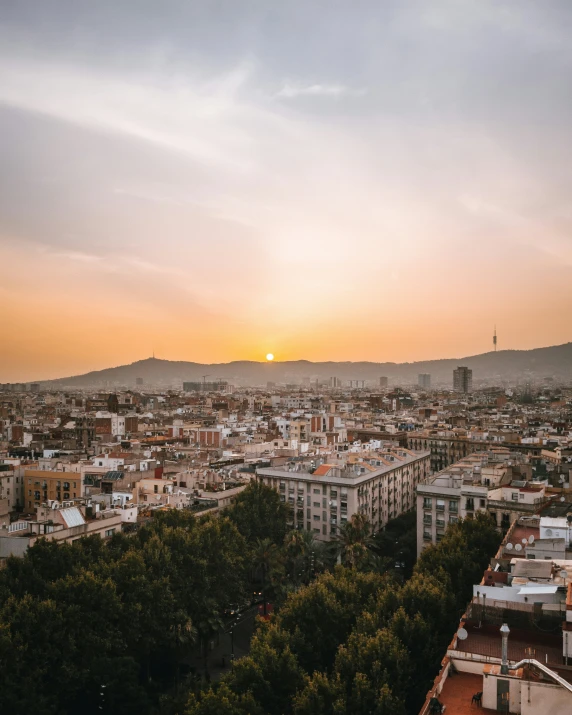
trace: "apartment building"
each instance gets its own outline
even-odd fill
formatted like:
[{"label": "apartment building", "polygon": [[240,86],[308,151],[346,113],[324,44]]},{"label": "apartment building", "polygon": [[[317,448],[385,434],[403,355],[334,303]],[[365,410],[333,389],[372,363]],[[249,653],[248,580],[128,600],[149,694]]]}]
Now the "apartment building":
[{"label": "apartment building", "polygon": [[[529,518],[521,518],[512,525],[480,582],[473,585],[473,597],[446,651],[441,669],[419,714],[428,715],[433,712],[468,714],[480,711],[510,713],[525,715],[569,715],[572,711],[572,560],[546,557],[542,560],[532,560],[523,543],[532,545],[542,540],[542,527],[532,526]],[[572,505],[566,503],[562,508],[564,524],[572,513]]]},{"label": "apartment building", "polygon": [[472,370],[463,366],[461,366],[453,371],[453,391],[465,394],[472,392],[472,385],[473,375]]},{"label": "apartment building", "polygon": [[382,529],[388,521],[413,508],[415,501],[415,491],[417,484],[429,475],[429,452],[416,452],[405,449],[395,448],[362,454],[353,453],[331,459],[329,463],[320,464],[313,472],[311,463],[292,462],[284,468],[261,468],[257,470],[257,478],[278,492],[282,501],[291,507],[290,525],[295,528],[312,531],[318,539],[325,541],[335,538],[341,528],[357,513],[366,515],[374,531]]},{"label": "apartment building", "polygon": [[9,512],[15,511],[23,507],[24,500],[23,495],[24,484],[22,475],[23,471],[19,466],[9,462],[5,463],[0,463],[0,500],[6,500],[7,507]]},{"label": "apartment building", "polygon": [[24,505],[24,513],[32,513],[44,503],[54,501],[60,502],[83,497],[84,489],[82,474],[78,472],[54,471],[35,469],[25,469],[23,473]]},{"label": "apartment building", "polygon": [[486,511],[493,516],[499,529],[505,530],[521,516],[534,514],[547,500],[544,483],[531,482],[532,470],[525,456],[499,449],[498,451],[479,452],[469,456],[444,470],[430,476],[417,486],[417,543],[418,555],[427,545],[439,543],[449,525],[461,518],[474,515],[477,511]]}]

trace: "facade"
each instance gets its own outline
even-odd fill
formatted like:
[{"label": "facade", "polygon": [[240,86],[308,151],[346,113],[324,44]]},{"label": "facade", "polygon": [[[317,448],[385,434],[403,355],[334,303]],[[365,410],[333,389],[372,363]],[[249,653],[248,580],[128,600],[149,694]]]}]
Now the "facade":
[{"label": "facade", "polygon": [[381,376],[379,379],[379,386],[382,388],[387,388],[388,386],[388,377],[384,376]]},{"label": "facade", "polygon": [[69,472],[32,469],[25,469],[23,473],[24,509],[24,513],[32,513],[44,503],[52,501],[60,502],[84,497],[84,488],[82,474],[77,472]]},{"label": "facade", "polygon": [[418,555],[427,546],[440,541],[449,525],[461,518],[473,515],[479,511],[486,511],[492,515],[499,529],[504,531],[521,516],[535,514],[547,501],[545,485],[529,481],[532,471],[523,455],[509,454],[501,450],[476,453],[429,477],[417,486],[417,545]]},{"label": "facade", "polygon": [[453,391],[466,394],[472,392],[472,370],[466,367],[459,366],[453,373]]},{"label": "facade", "polygon": [[423,373],[418,375],[418,386],[423,389],[430,389],[431,387],[431,375],[427,373]]},{"label": "facade", "polygon": [[110,538],[114,534],[122,530],[122,509],[96,510],[94,515],[87,518],[85,505],[78,506],[74,505],[62,508],[54,502],[49,502],[37,508],[35,520],[23,520],[14,522],[4,529],[0,529],[0,558],[11,556],[21,557],[39,538],[70,543],[84,536],[98,535],[102,538]]},{"label": "facade", "polygon": [[415,489],[418,483],[429,475],[429,452],[414,452],[406,449],[394,448],[365,455],[349,454],[347,460],[329,464],[321,464],[312,474],[307,465],[293,462],[288,468],[261,468],[256,471],[258,479],[279,492],[282,501],[291,507],[291,526],[314,532],[317,539],[328,541],[336,536],[341,528],[357,513],[365,514],[376,532],[383,528],[388,521],[413,508],[415,501]]}]

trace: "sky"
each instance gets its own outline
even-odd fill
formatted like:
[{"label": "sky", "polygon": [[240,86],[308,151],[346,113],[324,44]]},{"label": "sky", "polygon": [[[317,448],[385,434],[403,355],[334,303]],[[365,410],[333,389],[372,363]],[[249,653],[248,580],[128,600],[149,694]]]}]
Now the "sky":
[{"label": "sky", "polygon": [[1,0],[0,23],[0,382],[48,379],[126,363],[151,356],[210,363],[242,359],[262,360],[271,351],[277,359],[407,361],[473,355],[491,350],[495,323],[501,348],[524,349],[572,341],[572,42],[572,2],[551,0],[221,0]]}]

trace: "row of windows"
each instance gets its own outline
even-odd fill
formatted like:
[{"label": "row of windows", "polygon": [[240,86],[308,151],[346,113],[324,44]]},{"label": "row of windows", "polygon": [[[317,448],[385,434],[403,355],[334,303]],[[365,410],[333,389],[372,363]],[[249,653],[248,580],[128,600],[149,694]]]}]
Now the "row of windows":
[{"label": "row of windows", "polygon": [[[40,487],[40,486],[44,489],[48,489],[48,483],[45,479],[41,484],[39,480],[34,481],[34,486]],[[70,482],[65,481],[67,482],[63,482],[63,488],[69,491],[70,487]],[[61,481],[56,481],[56,488],[59,489],[61,488]],[[73,488],[77,488],[77,482],[73,481]],[[28,484],[32,486],[32,480],[28,478]],[[52,486],[54,481],[50,480],[52,484]]]}]

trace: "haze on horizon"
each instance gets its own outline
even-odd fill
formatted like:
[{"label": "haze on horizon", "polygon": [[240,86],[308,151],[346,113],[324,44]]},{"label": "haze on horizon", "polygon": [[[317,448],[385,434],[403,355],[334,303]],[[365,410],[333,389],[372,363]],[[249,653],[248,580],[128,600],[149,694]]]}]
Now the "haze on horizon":
[{"label": "haze on horizon", "polygon": [[224,0],[215,4],[197,1],[25,0],[3,3],[0,13],[0,331],[2,338],[0,382],[64,376],[131,362],[150,356],[210,363],[275,355],[277,359],[407,361],[472,355],[489,351],[495,322],[499,333],[499,348],[527,349],[571,340],[572,180],[571,4],[566,0],[435,0],[398,0],[357,2]]}]

